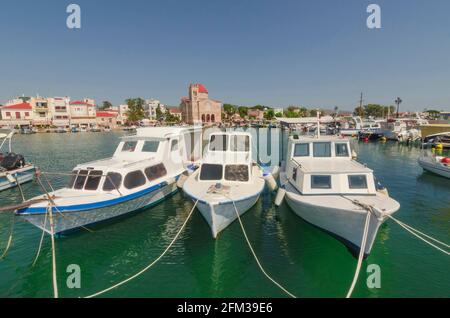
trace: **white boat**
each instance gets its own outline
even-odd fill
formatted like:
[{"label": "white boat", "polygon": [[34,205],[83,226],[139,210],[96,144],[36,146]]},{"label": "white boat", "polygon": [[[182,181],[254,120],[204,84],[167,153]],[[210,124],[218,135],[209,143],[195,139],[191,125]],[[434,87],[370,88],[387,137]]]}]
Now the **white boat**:
[{"label": "white boat", "polygon": [[364,252],[365,256],[369,255],[376,237],[379,228],[388,216],[397,211],[400,207],[399,203],[389,197],[386,190],[377,189],[377,185],[372,170],[353,159],[349,140],[333,136],[313,137],[293,137],[289,138],[287,153],[287,161],[283,163],[280,172],[280,181],[284,189],[278,190],[283,193],[287,203],[295,213],[306,221],[330,233],[344,242],[352,252],[359,253],[368,210],[372,210],[370,218],[370,225]]},{"label": "white boat", "polygon": [[202,161],[200,168],[189,177],[184,184],[183,190],[187,196],[198,202],[197,207],[210,227],[214,238],[237,218],[236,209],[240,216],[251,208],[258,200],[265,185],[262,169],[252,160],[252,136],[248,133],[231,132],[227,133],[217,133],[211,134],[207,151]]},{"label": "white boat", "polygon": [[368,120],[364,121],[358,116],[354,117],[352,117],[352,123],[353,128],[345,127],[339,130],[340,135],[345,136],[356,136],[362,131],[370,132],[373,131],[378,131],[381,127],[380,123],[376,121],[372,120]]},{"label": "white boat", "polygon": [[431,155],[426,154],[420,157],[419,156],[418,162],[419,164],[423,169],[438,175],[448,178],[450,178],[450,158],[441,156]]},{"label": "white boat", "polygon": [[[0,133],[0,191],[15,187],[19,185],[33,180],[35,172],[35,167],[32,163],[27,163],[22,155],[12,152],[12,136],[14,135],[14,131],[1,130]],[[2,153],[2,148],[7,148],[7,153]]]},{"label": "white boat", "polygon": [[[69,183],[66,187],[49,193],[53,200],[52,208],[54,223],[54,233],[59,234],[92,224],[122,216],[155,205],[177,191],[177,180],[185,172],[191,156],[190,148],[191,134],[196,132],[196,128],[182,128],[169,127],[165,128],[146,128],[138,129],[136,135],[124,137],[119,144],[112,158],[103,159],[78,165],[73,169]],[[34,225],[51,233],[50,225],[46,221],[46,213],[49,209],[49,201],[41,201],[15,212]],[[33,198],[29,201],[47,199],[45,195]]]},{"label": "white boat", "polygon": [[408,126],[407,121],[403,120],[396,120],[392,122],[384,122],[382,126],[381,132],[387,140],[404,141],[410,140],[415,141],[421,137],[419,130],[410,126]]}]

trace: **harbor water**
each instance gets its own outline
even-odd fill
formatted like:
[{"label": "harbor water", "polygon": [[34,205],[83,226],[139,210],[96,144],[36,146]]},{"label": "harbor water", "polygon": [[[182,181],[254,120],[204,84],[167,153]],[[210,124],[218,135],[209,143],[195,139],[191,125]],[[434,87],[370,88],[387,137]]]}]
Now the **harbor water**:
[{"label": "harbor water", "polygon": [[[150,270],[132,281],[101,296],[104,297],[282,297],[286,296],[261,273],[246,243],[238,222],[233,222],[215,241],[203,217],[196,211],[177,241],[164,258]],[[104,289],[135,274],[158,257],[171,241],[194,205],[180,192],[156,206],[129,217],[94,227],[92,233],[82,230],[56,240],[57,273],[60,297],[83,297]],[[274,195],[266,191],[257,204],[242,217],[248,236],[265,269],[280,283],[297,297],[345,297],[353,277],[357,261],[339,241],[295,215],[284,202],[278,209],[273,204]],[[353,297],[450,297],[450,258],[415,238],[389,219],[380,229],[371,254],[364,262]],[[354,140],[353,145],[359,160],[373,169],[378,180],[387,187],[391,196],[400,202],[402,208],[394,215],[404,222],[447,243],[450,241],[450,180],[422,171],[417,162],[421,148],[392,142],[382,143],[364,143]],[[50,237],[46,235],[40,257],[32,267],[42,232],[16,216],[12,245],[6,257],[0,261],[0,297],[52,297],[52,262]],[[105,133],[51,134],[19,135],[13,138],[13,149],[45,171],[70,171],[76,164],[111,156],[122,133]],[[14,215],[10,213],[0,213],[0,256],[6,247]],[[379,265],[381,288],[368,288],[366,267],[372,264]],[[70,264],[78,265],[81,271],[81,288],[69,288],[66,282],[70,274],[66,271]],[[22,201],[18,188],[0,192],[0,207]],[[25,196],[29,198],[41,193],[37,184],[33,182],[23,186]],[[51,181],[55,188],[63,186],[68,179],[52,176]]]}]

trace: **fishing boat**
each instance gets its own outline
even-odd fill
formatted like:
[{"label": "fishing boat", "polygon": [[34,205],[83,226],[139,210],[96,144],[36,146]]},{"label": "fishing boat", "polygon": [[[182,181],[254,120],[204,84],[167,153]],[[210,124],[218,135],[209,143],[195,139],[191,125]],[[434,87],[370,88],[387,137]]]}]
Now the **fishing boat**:
[{"label": "fishing boat", "polygon": [[369,255],[376,237],[379,228],[386,219],[400,208],[400,204],[389,196],[386,189],[381,188],[375,180],[372,170],[353,159],[349,140],[335,136],[317,136],[290,136],[288,144],[286,160],[282,165],[280,171],[280,182],[282,187],[277,194],[276,205],[281,204],[283,197],[294,212],[306,221],[322,229],[343,241],[352,252],[360,253],[362,240],[367,214],[370,213],[370,223],[364,251],[365,258]]},{"label": "fishing boat", "polygon": [[144,128],[138,129],[136,135],[123,137],[112,157],[82,164],[76,166],[70,174],[70,180],[66,187],[31,199],[32,202],[41,201],[16,211],[16,213],[37,227],[51,233],[50,227],[46,213],[52,211],[54,226],[54,234],[61,234],[96,223],[112,219],[153,206],[177,191],[177,181],[180,176],[187,171],[186,166],[191,160],[190,149],[191,134],[197,130],[193,128],[184,128],[168,127],[166,128]]},{"label": "fishing boat", "polygon": [[57,133],[65,133],[67,132],[66,128],[61,126],[62,127],[56,127],[58,128],[54,131]]},{"label": "fishing boat", "polygon": [[197,207],[210,227],[214,238],[237,218],[237,213],[241,215],[251,208],[258,200],[265,185],[262,169],[252,160],[252,138],[249,133],[237,132],[228,132],[226,133],[214,133],[210,135],[208,147],[199,169],[186,180],[183,186],[184,193],[197,203]]},{"label": "fishing boat", "polygon": [[418,160],[419,165],[425,170],[444,177],[450,178],[450,158],[436,155],[432,154],[432,155],[426,153],[421,156]]},{"label": "fishing boat", "polygon": [[370,132],[379,130],[381,127],[380,123],[376,121],[372,120],[368,120],[364,121],[358,116],[354,116],[356,117],[352,117],[351,126],[352,124],[353,128],[348,127],[344,127],[340,129],[339,134],[343,136],[357,136],[361,131],[365,131]]},{"label": "fishing boat", "polygon": [[[8,131],[0,130],[0,191],[15,187],[22,184],[33,180],[35,172],[35,167],[32,163],[27,163],[22,154],[17,154],[12,151],[12,136],[14,135],[14,131]],[[2,152],[2,148],[7,148],[7,153]]]}]

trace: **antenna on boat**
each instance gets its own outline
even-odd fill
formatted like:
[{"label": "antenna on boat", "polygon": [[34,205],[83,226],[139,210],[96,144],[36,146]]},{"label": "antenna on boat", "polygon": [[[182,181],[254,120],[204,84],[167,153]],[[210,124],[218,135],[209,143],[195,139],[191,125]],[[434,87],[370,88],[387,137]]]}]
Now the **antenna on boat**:
[{"label": "antenna on boat", "polygon": [[317,109],[317,137],[319,140],[320,136],[320,111],[321,110]]}]

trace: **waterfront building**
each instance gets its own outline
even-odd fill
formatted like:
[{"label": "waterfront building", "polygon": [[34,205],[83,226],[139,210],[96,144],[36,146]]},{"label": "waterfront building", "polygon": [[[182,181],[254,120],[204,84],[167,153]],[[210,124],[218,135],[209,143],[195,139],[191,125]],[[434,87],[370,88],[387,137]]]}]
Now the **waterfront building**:
[{"label": "waterfront building", "polygon": [[48,99],[40,96],[35,96],[37,97],[32,97],[30,98],[28,103],[30,104],[32,108],[33,126],[40,127],[50,126],[52,123],[52,115],[49,109],[49,103]]},{"label": "waterfront building", "polygon": [[121,125],[125,125],[128,119],[128,115],[127,115],[129,108],[127,104],[121,104],[123,105],[119,105],[119,115],[117,119],[118,124]]},{"label": "waterfront building", "polygon": [[257,109],[248,109],[247,116],[251,119],[259,120],[263,120],[264,118],[264,111]]},{"label": "waterfront building", "polygon": [[210,99],[208,91],[204,85],[198,83],[189,85],[189,96],[181,98],[181,103],[180,105],[182,113],[182,119],[185,123],[192,124],[201,123],[206,124],[221,123],[221,113],[222,103],[216,100]]},{"label": "waterfront building", "polygon": [[71,126],[77,127],[81,127],[85,128],[92,127],[96,125],[96,110],[95,101],[91,99],[86,99],[70,102],[70,122]]},{"label": "waterfront building", "polygon": [[52,125],[59,127],[70,127],[70,97],[51,97],[47,99],[48,101],[48,107],[52,123]]},{"label": "waterfront building", "polygon": [[21,102],[17,104],[10,104],[0,107],[0,126],[9,127],[28,127],[32,125],[33,114],[32,116],[33,111],[32,106],[28,103]]},{"label": "waterfront building", "polygon": [[171,115],[177,118],[181,121],[182,119],[182,113],[180,109],[176,108],[170,108],[169,111]]},{"label": "waterfront building", "polygon": [[110,110],[98,111],[100,110],[96,111],[96,122],[97,126],[113,128],[116,128],[118,125],[117,121],[119,114],[119,113],[115,111]]},{"label": "waterfront building", "polygon": [[165,105],[160,102],[159,100],[153,99],[149,99],[148,101],[147,99],[144,105],[144,109],[146,117],[153,120],[157,120],[160,118],[156,118],[156,111],[159,106],[161,111],[164,114],[166,110],[166,109]]}]

